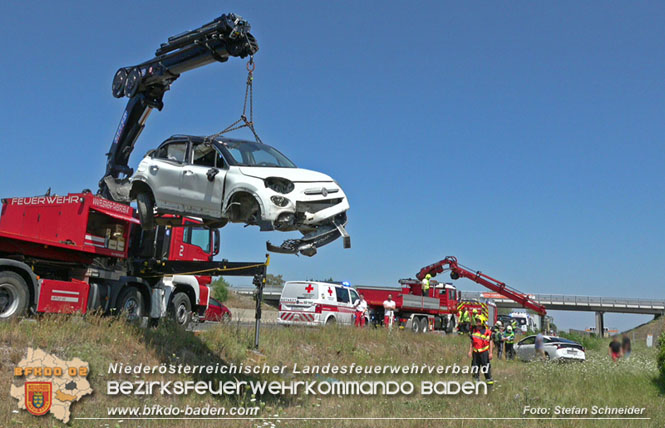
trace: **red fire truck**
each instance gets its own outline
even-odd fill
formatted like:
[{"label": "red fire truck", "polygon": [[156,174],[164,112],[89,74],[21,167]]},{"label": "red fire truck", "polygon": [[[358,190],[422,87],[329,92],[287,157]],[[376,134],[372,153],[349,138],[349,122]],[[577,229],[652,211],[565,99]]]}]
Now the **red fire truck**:
[{"label": "red fire truck", "polygon": [[[449,256],[435,263],[422,268],[415,277],[418,279],[404,279],[399,281],[401,288],[389,287],[357,286],[356,290],[365,297],[368,304],[371,319],[376,323],[381,323],[383,319],[383,302],[391,295],[396,307],[394,322],[400,327],[410,329],[416,332],[425,332],[429,330],[442,330],[452,332],[462,311],[477,312],[486,316],[490,326],[496,324],[497,314],[496,306],[491,299],[471,300],[462,300],[460,292],[450,284],[445,284],[429,279],[445,271],[450,271],[451,279],[455,280],[463,277],[471,280],[534,311],[543,317],[546,313],[546,309],[531,297],[479,271],[474,271],[458,263],[455,257]],[[430,288],[425,292],[423,288],[423,280],[430,280]]]},{"label": "red fire truck", "polygon": [[179,324],[187,325],[193,317],[203,316],[208,303],[210,275],[254,276],[255,282],[263,282],[268,262],[245,262],[211,261],[220,249],[219,231],[206,229],[195,219],[180,219],[180,226],[160,226],[151,232],[142,230],[132,207],[111,201],[89,193],[77,193],[64,196],[43,196],[3,199],[0,215],[0,319],[12,319],[31,313],[86,313],[95,309],[107,314],[123,311],[131,318],[147,318],[155,320],[170,314]]},{"label": "red fire truck", "polygon": [[410,279],[401,279],[400,288],[390,287],[356,286],[355,288],[367,301],[371,320],[376,324],[382,323],[384,317],[383,302],[391,295],[396,307],[394,321],[395,325],[401,328],[409,329],[417,333],[433,330],[441,330],[452,333],[456,325],[456,316],[460,310],[464,309],[481,311],[487,315],[490,325],[495,324],[497,315],[496,306],[489,300],[461,300],[461,293],[453,285],[431,281],[430,288],[427,292],[423,292],[421,281]]},{"label": "red fire truck", "polygon": [[163,96],[182,73],[216,62],[225,62],[231,57],[250,57],[258,51],[258,44],[250,32],[250,24],[235,14],[225,14],[197,29],[171,37],[156,50],[155,57],[136,66],[119,68],[112,83],[112,96],[129,98],[107,156],[106,172],[100,183],[99,197],[87,192],[62,196],[50,195],[4,199],[0,216],[0,319],[11,319],[30,313],[86,313],[93,310],[109,313],[124,311],[132,318],[158,319],[169,313],[184,326],[195,316],[203,316],[209,299],[210,275],[253,276],[261,294],[268,262],[215,262],[211,260],[219,251],[219,233],[202,227],[199,221],[173,216],[160,216],[157,229],[143,231],[127,196],[129,178],[133,172],[127,163],[151,110],[163,108]]}]

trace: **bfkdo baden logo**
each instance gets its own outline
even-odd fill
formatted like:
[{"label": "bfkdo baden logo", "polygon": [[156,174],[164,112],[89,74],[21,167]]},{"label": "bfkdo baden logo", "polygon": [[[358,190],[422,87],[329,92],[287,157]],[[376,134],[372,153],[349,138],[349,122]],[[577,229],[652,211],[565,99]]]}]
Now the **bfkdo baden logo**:
[{"label": "bfkdo baden logo", "polygon": [[[89,364],[77,358],[67,361],[38,349],[28,348],[26,357],[14,368],[14,382],[11,386],[10,396],[18,400],[18,408],[26,410],[33,415],[40,416],[50,413],[56,418],[66,423],[70,420],[70,408],[72,403],[78,401],[84,396],[93,393],[87,379]],[[24,380],[23,385],[15,385],[19,380]]]},{"label": "bfkdo baden logo", "polygon": [[40,416],[45,414],[50,410],[52,402],[52,382],[27,382],[24,384],[25,390],[25,404],[27,411],[36,416]]}]

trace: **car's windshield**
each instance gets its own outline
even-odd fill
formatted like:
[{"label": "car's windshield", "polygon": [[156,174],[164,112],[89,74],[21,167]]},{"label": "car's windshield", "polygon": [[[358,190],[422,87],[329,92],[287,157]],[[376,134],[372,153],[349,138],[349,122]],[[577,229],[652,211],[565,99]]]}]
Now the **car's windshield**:
[{"label": "car's windshield", "polygon": [[272,147],[264,144],[246,141],[218,141],[217,144],[226,156],[230,164],[239,166],[296,168],[295,164],[278,151]]}]

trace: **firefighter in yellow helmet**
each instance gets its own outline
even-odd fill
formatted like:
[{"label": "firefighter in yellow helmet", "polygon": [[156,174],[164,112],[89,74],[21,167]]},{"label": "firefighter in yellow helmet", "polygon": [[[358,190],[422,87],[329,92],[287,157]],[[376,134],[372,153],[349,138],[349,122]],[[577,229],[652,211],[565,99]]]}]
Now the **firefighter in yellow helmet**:
[{"label": "firefighter in yellow helmet", "polygon": [[482,319],[483,324],[487,325],[488,319],[487,315],[486,315],[482,310],[478,316]]},{"label": "firefighter in yellow helmet", "polygon": [[515,332],[512,326],[508,325],[503,335],[503,339],[505,346],[505,350],[506,360],[511,359],[510,360],[514,359],[515,352],[514,349]]},{"label": "firefighter in yellow helmet", "polygon": [[491,331],[482,321],[477,315],[474,319],[474,324],[471,330],[471,342],[468,355],[472,360],[472,376],[478,382],[481,372],[484,373],[486,382],[489,386],[494,384],[491,373],[491,366],[490,362],[492,358],[493,350],[493,343],[491,339]]},{"label": "firefighter in yellow helmet", "polygon": [[469,332],[470,322],[470,315],[468,309],[469,308],[463,307],[461,310],[459,318],[459,331],[461,334]]},{"label": "firefighter in yellow helmet", "polygon": [[432,276],[429,274],[427,274],[421,282],[422,286],[422,295],[425,296],[429,295],[430,281]]}]

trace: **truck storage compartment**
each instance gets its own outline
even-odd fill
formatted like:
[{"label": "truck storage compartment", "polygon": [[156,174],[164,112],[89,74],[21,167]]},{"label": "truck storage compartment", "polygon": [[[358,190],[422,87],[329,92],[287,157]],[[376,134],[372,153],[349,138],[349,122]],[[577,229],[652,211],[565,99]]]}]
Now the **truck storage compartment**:
[{"label": "truck storage compartment", "polygon": [[44,246],[64,248],[99,255],[123,258],[127,257],[127,246],[131,224],[139,224],[138,219],[133,218],[133,209],[129,206],[117,203],[90,194],[84,193],[64,196],[44,196],[3,199],[2,214],[0,218],[0,237],[8,238]]},{"label": "truck storage compartment", "polygon": [[44,279],[40,281],[40,288],[39,299],[37,309],[38,312],[60,313],[72,313],[79,312],[85,314],[88,308],[89,284],[83,281],[73,279],[72,281],[63,281]]}]

